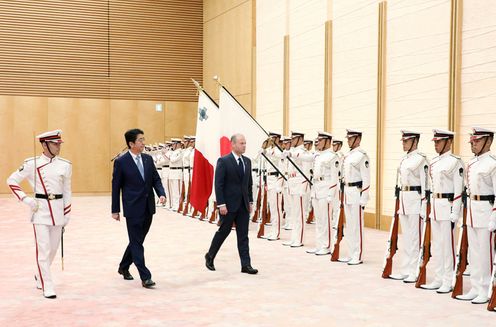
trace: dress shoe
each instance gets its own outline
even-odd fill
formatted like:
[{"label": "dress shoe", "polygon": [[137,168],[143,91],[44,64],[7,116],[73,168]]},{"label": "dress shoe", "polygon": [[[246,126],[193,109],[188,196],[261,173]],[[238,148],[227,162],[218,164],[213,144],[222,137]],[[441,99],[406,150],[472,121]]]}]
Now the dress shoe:
[{"label": "dress shoe", "polygon": [[142,282],[142,286],[146,288],[151,288],[157,284],[151,279],[146,279],[148,280],[143,280]]},{"label": "dress shoe", "polygon": [[253,274],[257,274],[258,272],[258,270],[253,268],[249,265],[242,267],[241,272],[244,273]]},{"label": "dress shoe", "polygon": [[450,293],[453,289],[451,285],[447,284],[443,285],[436,291],[439,294],[443,294]]},{"label": "dress shoe", "polygon": [[460,295],[457,295],[455,298],[459,300],[466,301],[471,301],[475,299],[478,295],[478,293],[475,289],[471,289],[468,293]]},{"label": "dress shoe", "polygon": [[330,250],[331,249],[321,249],[317,251],[316,250],[315,255],[321,256],[319,255],[329,255],[331,253]]},{"label": "dress shoe", "polygon": [[43,292],[44,297],[50,299],[54,299],[56,298],[56,294],[54,290],[44,290],[44,294]]},{"label": "dress shoe", "polygon": [[289,246],[292,248],[302,247],[304,244],[302,243],[293,243]]},{"label": "dress shoe", "polygon": [[363,261],[361,260],[351,260],[346,263],[349,265],[359,265],[363,263]]},{"label": "dress shoe", "polygon": [[269,241],[276,241],[280,239],[276,237],[275,237],[270,237],[266,239]]},{"label": "dress shoe", "polygon": [[338,262],[347,263],[349,262],[351,258],[347,257],[343,257],[345,258],[338,258],[337,262],[338,260]]},{"label": "dress shoe", "polygon": [[406,283],[415,283],[417,279],[415,275],[410,275],[404,279],[403,282]]},{"label": "dress shoe", "polygon": [[407,278],[409,276],[402,274],[393,274],[389,275],[389,278],[395,280],[403,280]]},{"label": "dress shoe", "polygon": [[36,284],[36,288],[40,290],[42,289],[42,285],[40,281],[38,279],[36,275],[34,275],[34,277]]},{"label": "dress shoe", "polygon": [[281,244],[284,246],[291,246],[292,242],[290,241],[286,241]]},{"label": "dress shoe", "polygon": [[472,302],[474,304],[484,304],[488,302],[489,300],[489,298],[485,295],[480,295],[478,296],[470,302]]},{"label": "dress shoe", "polygon": [[124,280],[132,280],[134,279],[132,275],[128,272],[130,271],[126,269],[126,270],[119,268],[118,271],[119,274],[122,275]]},{"label": "dress shoe", "polygon": [[305,253],[314,254],[318,251],[317,250],[316,248],[312,248],[305,251],[307,252]]},{"label": "dress shoe", "polygon": [[441,287],[441,283],[439,282],[432,282],[428,284],[424,284],[420,286],[420,288],[428,290],[436,290],[440,288]]},{"label": "dress shoe", "polygon": [[205,256],[205,264],[208,269],[212,271],[214,271],[216,270],[214,264],[214,259],[208,254],[210,253],[206,253]]}]

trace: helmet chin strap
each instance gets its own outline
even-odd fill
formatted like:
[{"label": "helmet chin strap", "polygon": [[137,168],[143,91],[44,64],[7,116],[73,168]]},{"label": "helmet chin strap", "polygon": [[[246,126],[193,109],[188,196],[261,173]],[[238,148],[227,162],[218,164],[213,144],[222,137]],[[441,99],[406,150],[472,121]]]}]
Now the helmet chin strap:
[{"label": "helmet chin strap", "polygon": [[412,143],[408,151],[406,152],[409,153],[412,151],[412,150],[415,144],[415,141],[418,139],[414,138]]},{"label": "helmet chin strap", "polygon": [[55,157],[55,156],[50,149],[49,143],[51,142],[45,142],[47,141],[43,142],[46,144],[47,149],[50,154],[51,154],[52,158]]},{"label": "helmet chin strap", "polygon": [[350,147],[350,149],[354,149],[354,146],[358,138],[358,136],[355,136],[352,144]]},{"label": "helmet chin strap", "polygon": [[448,139],[446,139],[443,147],[440,153],[440,155],[444,154],[446,152],[444,151],[447,145],[448,141]]},{"label": "helmet chin strap", "polygon": [[480,156],[482,151],[483,151],[487,143],[488,139],[488,137],[485,137],[484,145],[482,146],[480,151],[476,154],[476,156]]}]

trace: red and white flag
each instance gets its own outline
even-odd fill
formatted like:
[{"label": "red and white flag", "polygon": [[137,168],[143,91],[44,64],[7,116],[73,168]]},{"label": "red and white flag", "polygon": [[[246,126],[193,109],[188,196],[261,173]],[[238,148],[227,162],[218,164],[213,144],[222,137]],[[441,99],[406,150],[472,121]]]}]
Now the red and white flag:
[{"label": "red and white flag", "polygon": [[214,173],[214,169],[216,162],[220,155],[220,126],[221,122],[220,117],[220,111],[216,103],[202,90],[199,91],[197,124],[196,131],[196,142],[194,160],[194,165],[191,188],[190,201],[191,205],[199,211],[203,211],[208,204],[208,200],[212,192]]},{"label": "red and white flag", "polygon": [[220,98],[219,103],[219,108],[221,115],[221,155],[227,154],[231,151],[230,138],[233,134],[239,133],[244,135],[246,139],[246,151],[244,155],[251,159],[256,157],[261,147],[263,142],[267,139],[268,135],[258,123],[241,105],[229,92],[225,87],[221,86],[219,93]]}]

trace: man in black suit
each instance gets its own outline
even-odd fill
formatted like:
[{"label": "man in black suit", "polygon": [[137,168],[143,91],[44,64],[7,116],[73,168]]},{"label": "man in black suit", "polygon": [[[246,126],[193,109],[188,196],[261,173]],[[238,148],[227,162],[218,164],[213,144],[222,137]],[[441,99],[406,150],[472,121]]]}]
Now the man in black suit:
[{"label": "man in black suit", "polygon": [[231,137],[231,142],[232,152],[218,159],[215,174],[215,186],[216,200],[220,215],[220,226],[213,239],[209,251],[205,254],[206,266],[209,270],[215,270],[214,259],[221,246],[231,231],[233,222],[236,224],[237,244],[242,267],[241,272],[251,274],[255,274],[259,271],[251,267],[251,262],[249,252],[249,243],[248,234],[250,213],[252,209],[253,198],[252,191],[252,184],[251,163],[250,159],[242,155],[246,149],[246,141],[244,136],[240,134],[236,134]]},{"label": "man in black suit", "polygon": [[132,280],[133,276],[129,272],[130,265],[134,263],[139,272],[143,287],[150,288],[156,284],[151,278],[151,273],[145,265],[143,242],[149,230],[155,210],[155,202],[153,188],[160,197],[160,203],[165,203],[165,192],[151,156],[143,153],[145,145],[144,131],[138,129],[130,129],[125,134],[125,138],[129,151],[115,160],[112,181],[112,218],[118,221],[120,220],[120,194],[122,189],[123,214],[126,219],[129,243],[120,262],[118,272],[127,280]]}]

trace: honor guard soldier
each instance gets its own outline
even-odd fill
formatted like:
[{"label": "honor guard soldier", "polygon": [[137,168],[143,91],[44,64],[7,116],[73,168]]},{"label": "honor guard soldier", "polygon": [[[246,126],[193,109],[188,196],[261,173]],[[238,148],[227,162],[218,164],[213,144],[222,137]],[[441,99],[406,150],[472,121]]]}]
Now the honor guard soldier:
[{"label": "honor guard soldier", "polygon": [[343,174],[344,190],[344,208],[346,220],[346,224],[345,233],[349,250],[350,259],[341,261],[347,261],[348,265],[357,265],[362,263],[363,245],[364,211],[366,205],[369,199],[370,177],[370,161],[368,155],[360,146],[362,135],[362,131],[351,129],[347,129],[347,140],[350,150],[344,157],[342,170]]},{"label": "honor guard soldier", "polygon": [[306,252],[318,255],[325,255],[330,254],[331,238],[331,233],[332,207],[334,202],[335,194],[339,186],[339,157],[331,150],[332,134],[325,132],[318,132],[317,153],[313,165],[313,183],[311,195],[316,224],[316,247]]},{"label": "honor guard soldier", "polygon": [[170,208],[174,211],[178,211],[181,192],[183,176],[183,167],[181,143],[181,139],[176,138],[172,138],[171,141],[173,142],[172,149],[169,159],[169,181],[171,196],[172,200],[171,201],[172,207]]},{"label": "honor guard soldier", "polygon": [[185,136],[183,137],[185,148],[182,154],[183,175],[184,187],[184,191],[183,208],[186,207],[187,203],[188,194],[192,176],[191,171],[191,153],[195,151],[192,146],[190,136]]},{"label": "honor guard soldier", "polygon": [[[259,214],[261,210],[261,206],[263,194],[263,179],[264,177],[262,173],[263,160],[262,153],[264,152],[267,145],[267,141],[265,139],[262,143],[260,148],[256,156],[252,160],[252,171],[251,171],[253,183],[252,186],[252,192],[254,199],[254,209],[250,214],[250,219],[255,219],[258,221],[261,215]],[[255,217],[256,214],[259,217]]]},{"label": "honor guard soldier", "polygon": [[[311,140],[306,139],[308,140],[304,140],[304,147],[307,155],[309,155],[307,160],[303,161],[302,166],[303,164],[303,170],[309,172],[308,176],[311,181],[313,177],[313,172],[312,170],[314,157],[312,156],[316,153],[313,150],[313,146],[314,142],[315,141]],[[306,188],[306,196],[307,202],[305,206],[304,205],[305,212],[305,216],[308,220],[310,212],[312,208],[312,200],[310,195],[312,187],[309,183]]]},{"label": "honor guard soldier", "polygon": [[[333,214],[332,212],[333,220],[333,235],[337,235],[337,225],[339,217],[340,207],[340,194],[341,188],[339,187],[336,193],[335,199],[333,203]],[[344,159],[344,155],[341,149],[342,149],[343,141],[333,138],[332,143],[333,150],[337,155],[340,161],[339,172],[339,183],[342,183],[342,166]]]},{"label": "honor guard soldier", "polygon": [[494,232],[496,228],[496,208],[495,204],[496,184],[496,158],[490,151],[495,131],[480,127],[473,127],[470,139],[471,149],[475,156],[469,161],[466,172],[467,190],[468,197],[467,202],[467,223],[468,247],[471,270],[470,278],[471,288],[468,293],[456,296],[457,299],[471,301],[475,304],[482,304],[488,302],[488,291],[490,287],[491,273],[494,257]]},{"label": "honor guard soldier", "polygon": [[161,178],[164,189],[166,194],[166,198],[167,200],[164,204],[164,209],[171,209],[172,205],[171,198],[170,186],[169,184],[170,158],[172,142],[168,141],[167,141],[163,150],[162,149],[162,153],[164,160],[164,162],[162,168],[162,174]]},{"label": "honor guard soldier", "polygon": [[[39,156],[27,159],[23,163],[18,170],[11,174],[7,181],[9,187],[18,200],[27,205],[31,210],[31,216],[30,220],[33,225],[36,249],[36,261],[35,278],[37,288],[43,290],[44,297],[52,299],[56,298],[56,294],[50,268],[59,246],[63,228],[69,221],[71,209],[71,186],[72,166],[70,162],[59,157],[62,142],[60,129],[37,135],[44,152]],[[20,184],[23,180],[27,180],[34,190],[34,198],[29,196],[21,189]]]},{"label": "honor guard soldier", "polygon": [[[280,162],[280,169],[287,179],[283,181],[282,197],[283,195],[283,216],[285,220],[283,227],[284,230],[291,230],[293,226],[293,222],[291,220],[291,201],[289,192],[289,188],[287,180],[289,177],[289,161],[286,157],[282,156]],[[281,140],[282,142],[282,147],[281,147],[283,151],[289,151],[291,148],[291,138],[288,136],[282,136]]]},{"label": "honor guard soldier", "polygon": [[459,157],[452,154],[451,149],[454,137],[454,133],[447,130],[433,129],[434,136],[432,140],[435,142],[435,150],[439,155],[433,158],[428,171],[431,182],[432,199],[431,203],[432,209],[430,214],[432,234],[432,257],[435,258],[434,263],[435,279],[431,283],[422,285],[421,288],[432,290],[436,290],[440,294],[452,292],[452,281],[455,265],[455,250],[454,227],[461,214],[464,168],[463,162]]},{"label": "honor guard soldier", "polygon": [[278,146],[281,136],[281,134],[274,132],[269,132],[269,136],[270,138],[268,147],[265,152],[268,159],[272,164],[268,163],[266,164],[267,174],[267,199],[271,220],[271,227],[267,237],[268,240],[273,241],[278,240],[280,236],[282,213],[282,191],[284,178],[280,174],[283,172],[280,170],[282,153]]},{"label": "honor guard soldier", "polygon": [[299,247],[303,246],[304,235],[305,215],[305,206],[308,202],[307,196],[310,184],[309,186],[307,179],[310,175],[309,168],[307,171],[303,170],[304,165],[303,164],[304,161],[310,161],[313,159],[313,155],[308,154],[303,145],[304,133],[293,131],[291,136],[292,142],[292,146],[291,150],[283,152],[283,156],[287,158],[290,162],[288,165],[288,182],[291,207],[291,219],[293,226],[291,237],[291,240],[283,243],[283,245],[294,247]]},{"label": "honor guard soldier", "polygon": [[420,133],[415,131],[401,130],[403,150],[406,154],[402,159],[398,168],[400,192],[399,201],[399,210],[398,214],[402,232],[402,261],[400,273],[388,276],[393,279],[402,280],[406,283],[414,283],[416,280],[416,273],[418,262],[420,247],[421,216],[425,218],[426,192],[429,188],[427,180],[427,175],[429,164],[425,154],[418,151],[418,145],[420,137]]},{"label": "honor guard soldier", "polygon": [[[196,136],[189,136],[189,145],[191,149],[189,156],[190,168],[190,182],[192,183],[193,174],[194,164],[195,148]],[[193,211],[194,213],[194,208],[190,205],[188,211],[189,209],[188,215],[192,216]],[[190,190],[187,192],[191,192],[191,188]]]}]

